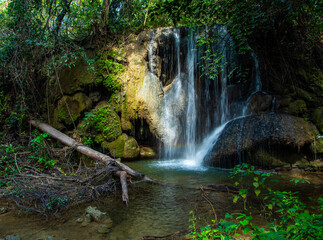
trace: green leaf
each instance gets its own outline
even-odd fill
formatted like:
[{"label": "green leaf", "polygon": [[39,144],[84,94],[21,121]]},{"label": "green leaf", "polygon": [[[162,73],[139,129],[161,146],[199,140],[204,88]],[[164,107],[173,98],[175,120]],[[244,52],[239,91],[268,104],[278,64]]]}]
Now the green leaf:
[{"label": "green leaf", "polygon": [[237,196],[234,196],[233,202],[236,203],[238,201],[239,197],[240,196],[235,195]]},{"label": "green leaf", "polygon": [[248,234],[250,230],[250,229],[251,228],[247,227],[243,229],[243,234]]},{"label": "green leaf", "polygon": [[240,224],[243,226],[245,226],[249,224],[249,221],[246,219],[242,221],[240,221]]},{"label": "green leaf", "polygon": [[256,196],[258,197],[258,196],[261,192],[261,190],[260,189],[256,189],[255,192]]},{"label": "green leaf", "polygon": [[256,189],[257,188],[259,187],[259,183],[258,182],[254,182],[253,185]]},{"label": "green leaf", "polygon": [[273,205],[271,204],[270,204],[266,207],[268,207],[268,209],[272,210],[273,209]]}]

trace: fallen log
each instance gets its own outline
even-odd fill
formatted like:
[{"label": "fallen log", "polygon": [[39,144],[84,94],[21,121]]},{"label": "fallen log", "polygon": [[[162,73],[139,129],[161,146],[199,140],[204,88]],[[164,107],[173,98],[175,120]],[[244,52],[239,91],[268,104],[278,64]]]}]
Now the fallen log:
[{"label": "fallen log", "polygon": [[143,174],[131,168],[124,164],[119,162],[104,154],[90,148],[76,141],[70,137],[59,131],[49,125],[48,124],[39,122],[34,120],[30,120],[29,123],[40,130],[49,134],[50,136],[66,145],[73,148],[77,151],[89,157],[99,161],[106,164],[113,162],[115,166],[126,172],[129,175],[137,178],[142,179],[149,181],[151,181],[151,179]]}]

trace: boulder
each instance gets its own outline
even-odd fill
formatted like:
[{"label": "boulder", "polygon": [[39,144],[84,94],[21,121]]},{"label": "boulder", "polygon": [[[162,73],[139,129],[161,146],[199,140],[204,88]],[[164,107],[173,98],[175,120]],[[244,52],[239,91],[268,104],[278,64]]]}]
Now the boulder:
[{"label": "boulder", "polygon": [[89,68],[88,64],[87,64],[83,62],[77,62],[73,67],[69,68],[67,67],[61,72],[60,77],[60,83],[62,90],[64,94],[72,94],[76,92],[77,91],[83,91],[85,87],[89,85],[94,83],[96,77],[93,71],[91,71],[87,68]]},{"label": "boulder", "polygon": [[134,138],[130,137],[128,137],[125,141],[124,149],[123,158],[132,159],[137,158],[139,156],[140,150],[139,146],[137,142]]},{"label": "boulder", "polygon": [[[255,115],[237,119],[232,121],[227,124],[218,139],[208,157],[209,161],[213,164],[230,159],[237,159],[238,153],[250,153],[260,148],[268,149],[272,146],[274,148],[278,146],[287,148],[295,152],[299,151],[302,147],[310,145],[319,132],[313,124],[302,119],[294,116],[282,114],[264,114],[260,115]],[[281,162],[273,158],[267,158],[267,161],[272,162],[272,165],[278,166],[282,164]],[[262,157],[266,158],[262,152]]]},{"label": "boulder", "polygon": [[257,92],[250,98],[248,106],[248,113],[255,114],[262,112],[264,112],[271,111],[272,109],[273,96],[262,92]]},{"label": "boulder", "polygon": [[[70,125],[74,122],[80,117],[82,112],[91,108],[92,104],[92,100],[83,93],[79,92],[72,96],[65,96],[58,101],[57,107],[54,112],[54,125],[57,126],[61,124]],[[68,109],[67,107],[66,105],[68,105]]]},{"label": "boulder", "polygon": [[138,145],[137,141],[133,138],[124,133],[115,140],[116,141],[110,142],[103,142],[101,147],[109,149],[111,157],[112,156],[118,158],[134,159],[139,157],[140,151],[139,145]]}]

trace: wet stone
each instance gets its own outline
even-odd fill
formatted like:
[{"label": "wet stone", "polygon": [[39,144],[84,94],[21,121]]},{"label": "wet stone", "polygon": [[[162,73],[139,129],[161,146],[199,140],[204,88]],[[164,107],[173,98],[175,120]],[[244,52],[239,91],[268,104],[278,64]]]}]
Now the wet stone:
[{"label": "wet stone", "polygon": [[95,207],[90,206],[86,208],[86,213],[90,215],[96,222],[104,222],[106,219],[107,218],[106,213],[102,212]]},{"label": "wet stone", "polygon": [[7,235],[5,238],[5,240],[21,240],[21,238],[17,235]]},{"label": "wet stone", "polygon": [[110,231],[111,226],[104,224],[102,225],[98,225],[96,228],[97,232],[103,234],[109,233]]},{"label": "wet stone", "polygon": [[0,210],[0,215],[8,212],[8,208],[4,207],[1,207]]},{"label": "wet stone", "polygon": [[83,218],[79,218],[75,220],[77,221],[76,222],[78,223],[82,223],[83,222]]},{"label": "wet stone", "polygon": [[90,223],[92,222],[92,218],[90,214],[86,214],[84,218],[84,221],[82,222],[82,226],[86,226]]}]

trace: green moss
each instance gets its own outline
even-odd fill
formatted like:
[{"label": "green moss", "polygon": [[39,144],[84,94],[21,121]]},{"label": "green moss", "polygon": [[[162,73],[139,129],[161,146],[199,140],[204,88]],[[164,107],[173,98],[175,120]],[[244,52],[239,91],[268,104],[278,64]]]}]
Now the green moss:
[{"label": "green moss", "polygon": [[122,135],[118,137],[115,141],[111,142],[102,142],[101,146],[104,148],[109,149],[110,155],[117,158],[123,158],[132,159],[137,158],[139,157],[140,149],[135,139],[126,135],[127,134],[122,134]]},{"label": "green moss", "polygon": [[289,105],[289,107],[288,112],[293,115],[300,116],[306,112],[306,104],[304,100],[297,100],[293,102]]},{"label": "green moss", "polygon": [[61,99],[59,101],[57,105],[57,107],[54,114],[54,119],[57,119],[53,122],[57,122],[59,124],[64,124],[68,125],[72,124],[80,117],[82,112],[87,109],[89,109],[92,105],[92,101],[83,93],[78,93],[72,96],[65,96]]},{"label": "green moss", "polygon": [[131,159],[136,158],[138,157],[140,153],[140,149],[137,142],[134,138],[130,137],[125,141],[124,152],[124,156],[122,157]]},{"label": "green moss", "polygon": [[89,126],[93,129],[98,133],[94,140],[98,143],[101,143],[105,141],[112,141],[116,139],[122,134],[120,117],[118,115],[114,110],[112,106],[108,105],[105,105],[90,113],[87,113],[85,119],[84,118],[85,123],[84,124]]},{"label": "green moss", "polygon": [[115,93],[120,91],[122,86],[121,82],[117,75],[120,72],[124,71],[124,69],[123,65],[117,62],[116,57],[116,53],[115,51],[111,51],[109,52],[104,52],[103,54],[99,54],[97,57],[96,66],[97,75],[95,81],[96,84],[100,84],[102,83],[106,88]]},{"label": "green moss", "polygon": [[76,91],[81,90],[83,90],[84,86],[88,85],[93,84],[95,80],[95,76],[93,72],[94,71],[89,70],[89,66],[86,63],[82,62],[78,62],[75,66],[71,68],[67,67],[61,72],[60,81],[61,86],[64,94],[71,94]]},{"label": "green moss", "polygon": [[104,142],[100,145],[104,148],[110,149],[109,150],[111,156],[119,158],[119,157],[123,157],[124,151],[125,142],[128,137],[126,134],[122,134],[122,135],[118,137],[115,141],[108,143],[109,142]]}]

